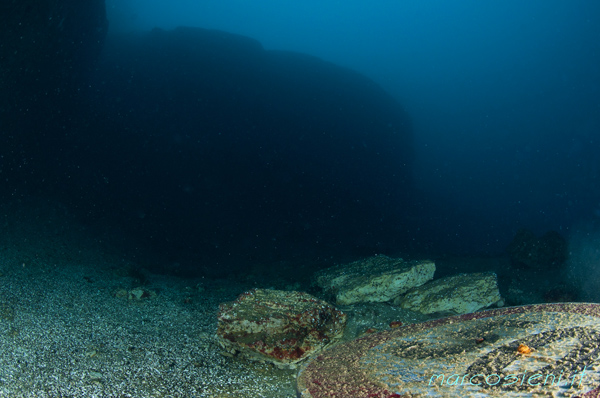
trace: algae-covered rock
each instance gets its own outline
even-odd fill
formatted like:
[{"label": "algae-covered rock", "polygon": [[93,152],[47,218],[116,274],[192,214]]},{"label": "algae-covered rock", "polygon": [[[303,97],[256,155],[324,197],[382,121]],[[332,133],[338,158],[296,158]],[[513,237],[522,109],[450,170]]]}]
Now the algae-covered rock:
[{"label": "algae-covered rock", "polygon": [[331,305],[304,292],[254,289],[239,296],[235,301],[221,304],[218,316],[217,338],[221,346],[230,354],[236,354],[247,359],[270,362],[281,368],[294,368],[295,364],[320,351],[334,341],[342,337],[346,321],[346,315]]},{"label": "algae-covered rock", "polygon": [[415,287],[419,286],[432,279],[435,271],[435,263],[429,260],[407,261],[400,258],[392,258],[381,255],[370,258],[332,267],[319,272],[315,275],[315,281],[317,285],[335,295],[337,304],[344,305],[363,302],[384,302],[389,301]]},{"label": "algae-covered rock", "polygon": [[470,313],[489,306],[503,303],[497,284],[497,277],[494,272],[462,274],[436,280],[413,289],[404,295],[394,300],[394,304],[403,308],[427,314],[439,312],[450,312],[456,314]]}]

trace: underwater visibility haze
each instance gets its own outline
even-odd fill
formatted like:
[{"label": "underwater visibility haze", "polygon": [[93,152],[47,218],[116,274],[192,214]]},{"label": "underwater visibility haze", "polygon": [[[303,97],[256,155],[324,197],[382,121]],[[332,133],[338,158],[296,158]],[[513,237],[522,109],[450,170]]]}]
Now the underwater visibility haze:
[{"label": "underwater visibility haze", "polygon": [[[5,194],[9,197],[30,196],[54,198],[88,221],[116,227],[140,246],[147,245],[157,252],[156,268],[183,267],[188,273],[234,270],[251,263],[277,264],[282,261],[332,262],[380,253],[501,255],[522,227],[539,235],[555,230],[576,247],[598,246],[600,204],[599,165],[600,6],[591,1],[373,1],[248,2],[232,0],[218,2],[109,0],[105,3],[108,24],[101,23],[86,47],[70,48],[83,69],[60,70],[61,49],[28,61],[32,65],[43,59],[49,73],[27,80],[35,67],[19,69],[6,113],[7,125],[25,132],[18,137],[10,135],[4,157]],[[596,253],[578,251],[589,272]],[[58,20],[56,31],[66,32]]]}]

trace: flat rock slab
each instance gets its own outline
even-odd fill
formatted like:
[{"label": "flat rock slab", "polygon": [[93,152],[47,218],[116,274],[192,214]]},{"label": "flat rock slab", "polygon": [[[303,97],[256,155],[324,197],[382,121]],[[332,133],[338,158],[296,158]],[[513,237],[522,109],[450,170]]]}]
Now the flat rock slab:
[{"label": "flat rock slab", "polygon": [[427,314],[439,312],[450,312],[450,314],[464,314],[473,312],[502,302],[498,287],[496,274],[491,272],[480,273],[461,274],[436,280],[415,288],[394,300],[394,304],[403,308]]},{"label": "flat rock slab", "polygon": [[315,274],[315,281],[318,286],[336,295],[336,304],[345,305],[363,302],[387,302],[415,287],[419,286],[432,279],[435,271],[435,263],[429,260],[419,261],[409,261],[380,255],[361,260],[328,268]]},{"label": "flat rock slab", "polygon": [[451,317],[384,331],[334,346],[308,361],[298,374],[297,385],[299,398],[389,398],[423,396],[432,397],[587,397],[600,397],[600,304],[564,303],[505,308]]},{"label": "flat rock slab", "polygon": [[280,368],[292,368],[299,362],[320,351],[337,339],[342,337],[346,321],[346,315],[329,304],[303,292],[255,289],[239,295],[235,301],[221,304],[218,316],[218,324],[217,337],[220,344],[227,352],[252,360],[271,362]]}]

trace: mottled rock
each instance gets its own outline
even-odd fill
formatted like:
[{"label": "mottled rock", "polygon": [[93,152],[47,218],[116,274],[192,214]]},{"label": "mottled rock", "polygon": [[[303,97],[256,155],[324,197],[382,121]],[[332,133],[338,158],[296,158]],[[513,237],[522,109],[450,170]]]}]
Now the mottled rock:
[{"label": "mottled rock", "polygon": [[239,296],[235,301],[221,304],[218,316],[218,324],[217,337],[220,344],[228,353],[238,355],[247,359],[270,362],[281,368],[293,368],[297,363],[318,352],[342,336],[346,322],[346,315],[329,304],[303,292],[254,289]]},{"label": "mottled rock", "polygon": [[403,296],[396,298],[393,303],[403,308],[427,314],[438,312],[449,312],[457,314],[471,313],[494,304],[502,305],[502,299],[498,290],[496,274],[491,272],[482,273],[460,274],[455,276],[439,279],[413,289]]},{"label": "mottled rock", "polygon": [[389,301],[415,287],[419,286],[432,279],[435,271],[435,263],[429,260],[411,261],[379,255],[347,264],[331,267],[315,274],[315,281],[317,285],[335,295],[337,304],[343,305],[364,302],[384,302]]}]

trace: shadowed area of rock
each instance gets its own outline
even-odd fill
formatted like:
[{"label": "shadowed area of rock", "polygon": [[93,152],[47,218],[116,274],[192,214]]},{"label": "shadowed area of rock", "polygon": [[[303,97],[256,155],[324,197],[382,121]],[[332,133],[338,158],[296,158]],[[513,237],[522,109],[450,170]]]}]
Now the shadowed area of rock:
[{"label": "shadowed area of rock", "polygon": [[58,0],[33,4],[12,2],[6,7],[7,23],[0,33],[2,40],[1,108],[8,161],[2,166],[6,195],[36,195],[56,199],[90,222],[120,229],[139,247],[150,247],[157,253],[150,266],[167,271],[176,263],[178,272],[201,273],[224,273],[256,263],[266,264],[321,259],[339,255],[348,257],[398,249],[404,238],[403,218],[412,187],[411,180],[413,152],[409,118],[400,105],[373,81],[355,72],[304,54],[264,50],[256,40],[219,31],[188,27],[109,37],[103,3],[86,4]]}]

